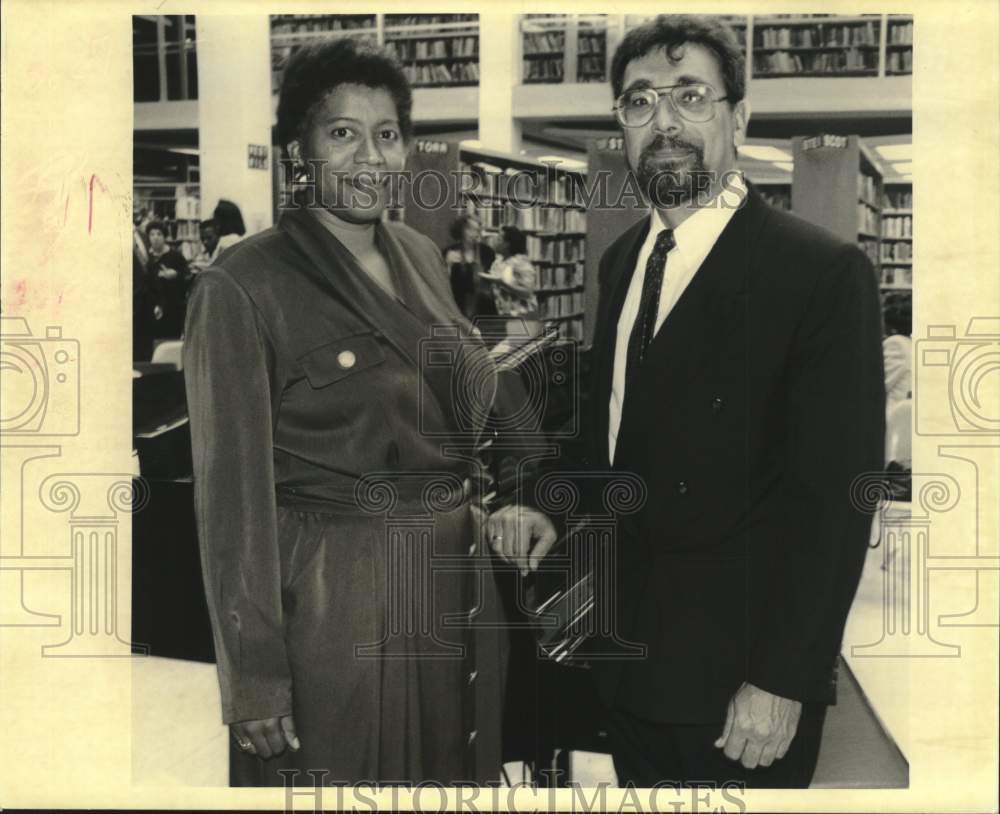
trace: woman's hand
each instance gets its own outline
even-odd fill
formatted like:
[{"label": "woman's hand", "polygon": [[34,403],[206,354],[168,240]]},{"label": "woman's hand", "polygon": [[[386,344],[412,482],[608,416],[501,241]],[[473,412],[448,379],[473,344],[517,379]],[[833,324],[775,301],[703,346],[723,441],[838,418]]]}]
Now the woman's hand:
[{"label": "woman's hand", "polygon": [[287,746],[298,752],[301,745],[296,735],[293,716],[285,716],[239,722],[230,725],[231,733],[241,748],[247,753],[266,759],[282,754]]},{"label": "woman's hand", "polygon": [[523,575],[536,570],[540,561],[549,551],[557,540],[557,533],[550,519],[544,514],[532,508],[519,505],[510,505],[502,508],[490,515],[487,525],[488,540],[495,553],[506,561],[517,566]]}]

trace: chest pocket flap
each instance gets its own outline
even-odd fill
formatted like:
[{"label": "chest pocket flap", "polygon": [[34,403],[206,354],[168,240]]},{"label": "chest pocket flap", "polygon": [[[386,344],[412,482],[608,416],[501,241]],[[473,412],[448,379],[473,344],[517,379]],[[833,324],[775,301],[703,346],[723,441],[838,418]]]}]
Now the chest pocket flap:
[{"label": "chest pocket flap", "polygon": [[300,357],[299,362],[312,388],[321,388],[337,382],[361,371],[369,369],[382,363],[385,359],[384,350],[374,335],[370,333],[341,338],[312,350]]}]

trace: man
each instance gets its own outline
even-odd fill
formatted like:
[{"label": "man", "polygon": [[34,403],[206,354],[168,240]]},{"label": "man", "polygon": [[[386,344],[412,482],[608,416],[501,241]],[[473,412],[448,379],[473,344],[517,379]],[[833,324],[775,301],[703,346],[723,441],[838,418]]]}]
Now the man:
[{"label": "man", "polygon": [[[629,166],[653,203],[649,216],[617,238],[599,262],[599,304],[592,352],[591,413],[585,427],[591,468],[636,472],[649,490],[643,510],[618,522],[614,608],[618,636],[646,646],[644,659],[594,660],[592,673],[605,706],[618,779],[644,788],[658,782],[735,781],[762,787],[806,787],[815,767],[825,709],[835,699],[834,677],[845,620],[859,580],[872,518],[851,504],[851,483],[860,472],[881,469],[885,419],[879,305],[875,276],[863,253],[827,232],[768,206],[736,171],[737,151],[745,136],[749,111],[744,96],[744,62],[732,33],[710,19],[663,15],[626,35],[613,58],[612,83]],[[495,550],[530,568],[550,546],[552,528],[531,509],[516,518],[498,513],[488,524]]]},{"label": "man", "polygon": [[200,271],[211,265],[211,259],[214,253],[219,240],[216,223],[211,219],[200,221],[199,228],[199,233],[201,249],[191,263],[192,271]]}]

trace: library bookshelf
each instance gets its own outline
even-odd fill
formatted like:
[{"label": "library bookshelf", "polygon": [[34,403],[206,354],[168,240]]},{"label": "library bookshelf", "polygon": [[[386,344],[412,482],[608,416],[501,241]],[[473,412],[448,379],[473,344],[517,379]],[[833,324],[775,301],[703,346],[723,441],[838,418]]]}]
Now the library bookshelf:
[{"label": "library bookshelf", "polygon": [[[450,243],[449,226],[461,214],[475,215],[482,225],[486,237],[496,236],[503,225],[517,226],[526,235],[528,255],[537,272],[538,284],[534,291],[538,301],[541,319],[556,328],[561,339],[583,341],[586,310],[584,268],[588,217],[580,194],[584,174],[577,170],[443,141],[417,138],[407,166],[415,178],[430,170],[446,182],[443,189],[425,189],[414,195],[415,185],[404,193],[401,220],[431,238],[441,249]],[[444,205],[428,206],[429,198]]]}]

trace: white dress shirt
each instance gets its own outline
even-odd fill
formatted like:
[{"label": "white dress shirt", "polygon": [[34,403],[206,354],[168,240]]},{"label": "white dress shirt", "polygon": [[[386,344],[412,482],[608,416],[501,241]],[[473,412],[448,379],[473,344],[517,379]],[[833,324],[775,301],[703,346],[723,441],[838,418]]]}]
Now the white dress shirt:
[{"label": "white dress shirt", "polygon": [[[657,313],[654,334],[658,331],[708,255],[738,207],[733,204],[735,195],[741,200],[747,194],[742,176],[734,176],[723,193],[725,206],[717,197],[710,204],[695,211],[674,230],[675,247],[668,253]],[[608,438],[609,461],[613,463],[624,401],[626,361],[629,338],[638,313],[647,262],[659,233],[669,227],[655,209],[650,211],[650,229],[636,259],[636,264],[618,321],[609,412]]]}]

